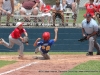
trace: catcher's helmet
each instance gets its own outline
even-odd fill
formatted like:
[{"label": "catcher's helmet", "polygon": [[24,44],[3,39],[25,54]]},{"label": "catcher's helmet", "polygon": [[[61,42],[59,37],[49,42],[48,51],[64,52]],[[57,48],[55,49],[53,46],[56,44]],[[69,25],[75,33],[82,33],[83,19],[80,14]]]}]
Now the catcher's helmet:
[{"label": "catcher's helmet", "polygon": [[44,32],[42,35],[43,40],[46,41],[50,39],[50,33],[48,32]]}]

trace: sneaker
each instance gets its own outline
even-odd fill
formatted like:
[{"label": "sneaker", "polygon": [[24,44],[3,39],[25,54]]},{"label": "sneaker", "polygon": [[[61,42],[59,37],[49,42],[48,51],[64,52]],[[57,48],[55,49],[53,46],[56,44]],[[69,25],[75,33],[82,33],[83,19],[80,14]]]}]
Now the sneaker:
[{"label": "sneaker", "polygon": [[64,26],[66,25],[62,24],[63,27],[66,27]]},{"label": "sneaker", "polygon": [[98,51],[96,55],[100,55],[100,51],[99,53]]},{"label": "sneaker", "polygon": [[85,56],[93,56],[93,52],[89,52],[85,54],[87,55]]},{"label": "sneaker", "polygon": [[0,44],[3,44],[3,40],[4,39],[0,38]]},{"label": "sneaker", "polygon": [[6,26],[10,26],[10,24],[8,23],[6,23]]},{"label": "sneaker", "polygon": [[66,26],[68,26],[68,23],[66,23]]},{"label": "sneaker", "polygon": [[76,25],[74,22],[73,24],[74,28]]},{"label": "sneaker", "polygon": [[19,55],[18,58],[19,59],[23,59],[23,55]]},{"label": "sneaker", "polygon": [[55,27],[55,24],[52,25]]},{"label": "sneaker", "polygon": [[73,14],[72,17],[74,19],[78,18],[77,17],[77,14]]},{"label": "sneaker", "polygon": [[44,27],[44,23],[40,24]]},{"label": "sneaker", "polygon": [[37,24],[36,22],[36,26],[39,26],[38,22]]}]

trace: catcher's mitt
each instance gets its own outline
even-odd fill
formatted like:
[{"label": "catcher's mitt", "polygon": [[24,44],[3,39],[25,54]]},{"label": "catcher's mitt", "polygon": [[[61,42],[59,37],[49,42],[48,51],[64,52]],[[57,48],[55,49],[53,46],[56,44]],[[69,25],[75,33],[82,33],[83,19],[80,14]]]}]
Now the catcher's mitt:
[{"label": "catcher's mitt", "polygon": [[27,46],[29,42],[29,38],[26,36],[24,36],[23,38],[24,40],[24,44],[25,42]]},{"label": "catcher's mitt", "polygon": [[84,42],[86,39],[87,41],[87,36],[83,37],[77,41]]}]

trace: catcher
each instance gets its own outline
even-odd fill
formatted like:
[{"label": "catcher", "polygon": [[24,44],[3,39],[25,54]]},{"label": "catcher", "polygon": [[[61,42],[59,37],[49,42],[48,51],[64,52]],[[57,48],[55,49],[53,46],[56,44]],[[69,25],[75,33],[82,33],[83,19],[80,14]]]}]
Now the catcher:
[{"label": "catcher", "polygon": [[[41,38],[39,38],[35,41],[35,43],[33,44],[35,48],[36,46],[39,46],[35,49],[35,54],[37,54],[39,51],[43,57],[44,59],[50,59],[50,57],[48,53],[50,51],[50,48],[51,48],[52,44],[57,40],[57,33],[58,33],[58,28],[56,28],[54,30],[55,31],[55,38],[54,39],[50,39],[50,33],[49,32],[45,32],[42,34],[42,38],[43,40],[41,40]],[[37,56],[36,58],[38,58]],[[40,40],[41,40],[41,41]]]},{"label": "catcher", "polygon": [[[28,44],[28,35],[25,29],[23,28],[23,25],[24,23],[21,22],[18,22],[16,23],[16,28],[11,32],[11,34],[9,35],[9,43],[6,42],[4,39],[1,38],[0,40],[0,44],[1,44],[9,48],[12,48],[14,46],[14,44],[16,44],[19,45],[19,51],[18,52],[19,52],[19,57],[17,58],[22,59],[23,58],[23,50],[24,50],[24,45],[23,45],[23,41],[24,43],[26,42],[26,44]],[[26,37],[22,37],[21,34],[24,33]],[[21,39],[19,40],[19,39]],[[26,37],[27,37],[27,38]],[[21,40],[21,41],[20,41]]]}]

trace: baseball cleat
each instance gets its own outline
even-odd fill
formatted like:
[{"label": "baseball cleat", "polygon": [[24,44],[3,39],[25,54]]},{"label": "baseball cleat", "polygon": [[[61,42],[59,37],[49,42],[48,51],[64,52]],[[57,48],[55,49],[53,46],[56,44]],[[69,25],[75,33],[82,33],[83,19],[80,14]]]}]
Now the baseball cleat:
[{"label": "baseball cleat", "polygon": [[93,56],[93,52],[89,52],[85,54],[87,55],[85,56]]},{"label": "baseball cleat", "polygon": [[18,59],[23,59],[23,57],[24,56],[20,55],[19,54]]},{"label": "baseball cleat", "polygon": [[96,55],[100,55],[100,51],[99,53],[98,51]]}]

